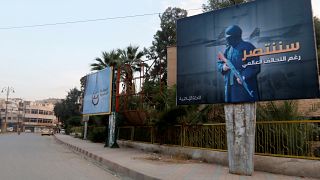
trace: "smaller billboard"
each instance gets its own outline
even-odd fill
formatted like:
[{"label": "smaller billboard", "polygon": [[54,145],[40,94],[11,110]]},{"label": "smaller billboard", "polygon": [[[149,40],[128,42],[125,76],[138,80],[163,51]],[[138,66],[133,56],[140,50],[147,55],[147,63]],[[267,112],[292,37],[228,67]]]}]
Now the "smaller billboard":
[{"label": "smaller billboard", "polygon": [[92,74],[86,76],[86,83],[84,99],[83,104],[83,115],[91,115],[106,114],[110,114],[111,112],[111,103],[112,81],[112,69],[111,67],[107,67],[107,68]]}]

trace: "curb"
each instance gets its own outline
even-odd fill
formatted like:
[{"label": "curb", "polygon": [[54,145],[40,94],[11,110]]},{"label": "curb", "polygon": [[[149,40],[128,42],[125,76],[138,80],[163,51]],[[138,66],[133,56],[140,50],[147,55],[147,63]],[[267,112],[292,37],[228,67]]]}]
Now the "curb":
[{"label": "curb", "polygon": [[[302,178],[320,178],[319,168],[320,166],[320,161],[316,160],[311,160],[288,158],[284,158],[263,156],[255,155],[254,157],[255,171],[267,172],[281,175],[294,176]],[[168,154],[173,155],[177,153],[182,154],[180,153],[189,155],[193,159],[204,159],[209,162],[222,165],[227,163],[227,156],[226,152],[217,152],[213,151],[189,148],[183,148],[162,146],[153,144],[149,144],[127,141],[118,141],[119,145],[131,147],[142,150],[148,152],[159,151],[164,154]],[[64,145],[77,154],[105,169],[110,171],[115,174],[123,178],[131,179],[152,180],[157,180],[162,178],[160,177],[153,177],[114,162],[92,153],[87,150],[65,142],[54,135],[57,142]]]},{"label": "curb", "polygon": [[160,179],[144,174],[126,167],[120,165],[114,162],[108,160],[104,158],[94,154],[86,150],[70,144],[63,141],[58,138],[54,135],[55,140],[61,144],[67,147],[74,152],[83,156],[85,157],[83,158],[90,160],[107,169],[111,171],[117,175],[121,177],[125,177],[133,179],[146,180],[160,180]]}]

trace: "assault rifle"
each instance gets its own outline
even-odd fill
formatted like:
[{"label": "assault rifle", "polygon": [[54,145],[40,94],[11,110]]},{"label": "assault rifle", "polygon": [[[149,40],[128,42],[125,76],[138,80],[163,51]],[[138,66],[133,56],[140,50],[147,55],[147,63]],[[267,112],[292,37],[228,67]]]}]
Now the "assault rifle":
[{"label": "assault rifle", "polygon": [[233,74],[240,80],[241,84],[245,89],[250,96],[253,97],[253,91],[249,90],[249,89],[248,85],[244,79],[236,69],[232,63],[226,58],[225,57],[222,53],[219,52],[218,55],[218,59],[224,62],[230,69]]}]

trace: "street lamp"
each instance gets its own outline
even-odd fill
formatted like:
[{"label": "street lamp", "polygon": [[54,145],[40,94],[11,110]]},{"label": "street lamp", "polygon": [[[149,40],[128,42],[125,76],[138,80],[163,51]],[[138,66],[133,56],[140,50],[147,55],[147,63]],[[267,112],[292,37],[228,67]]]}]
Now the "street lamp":
[{"label": "street lamp", "polygon": [[6,92],[6,100],[5,105],[6,103],[5,109],[6,107],[5,112],[5,121],[3,125],[2,126],[2,132],[6,132],[7,128],[7,122],[8,118],[7,107],[9,102],[8,99],[11,91],[13,93],[15,92],[13,87],[8,87],[10,86],[3,88],[1,92],[2,93]]}]

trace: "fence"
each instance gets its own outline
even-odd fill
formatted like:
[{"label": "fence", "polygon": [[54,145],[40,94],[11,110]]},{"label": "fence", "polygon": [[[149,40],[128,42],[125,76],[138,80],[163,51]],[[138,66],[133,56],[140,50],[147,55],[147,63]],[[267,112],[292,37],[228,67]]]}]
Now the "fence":
[{"label": "fence", "polygon": [[[310,121],[312,120],[304,120],[302,121],[283,121],[261,122],[257,122],[256,127],[256,131],[255,150],[256,154],[263,155],[289,157],[312,159],[320,160],[320,120]],[[118,133],[118,139],[123,140],[128,140],[149,143],[173,145],[185,147],[203,148],[208,149],[223,151],[227,150],[225,123],[220,123],[218,124],[188,125],[178,125],[165,128],[167,129],[152,127],[154,126],[130,126],[120,127]]]}]

